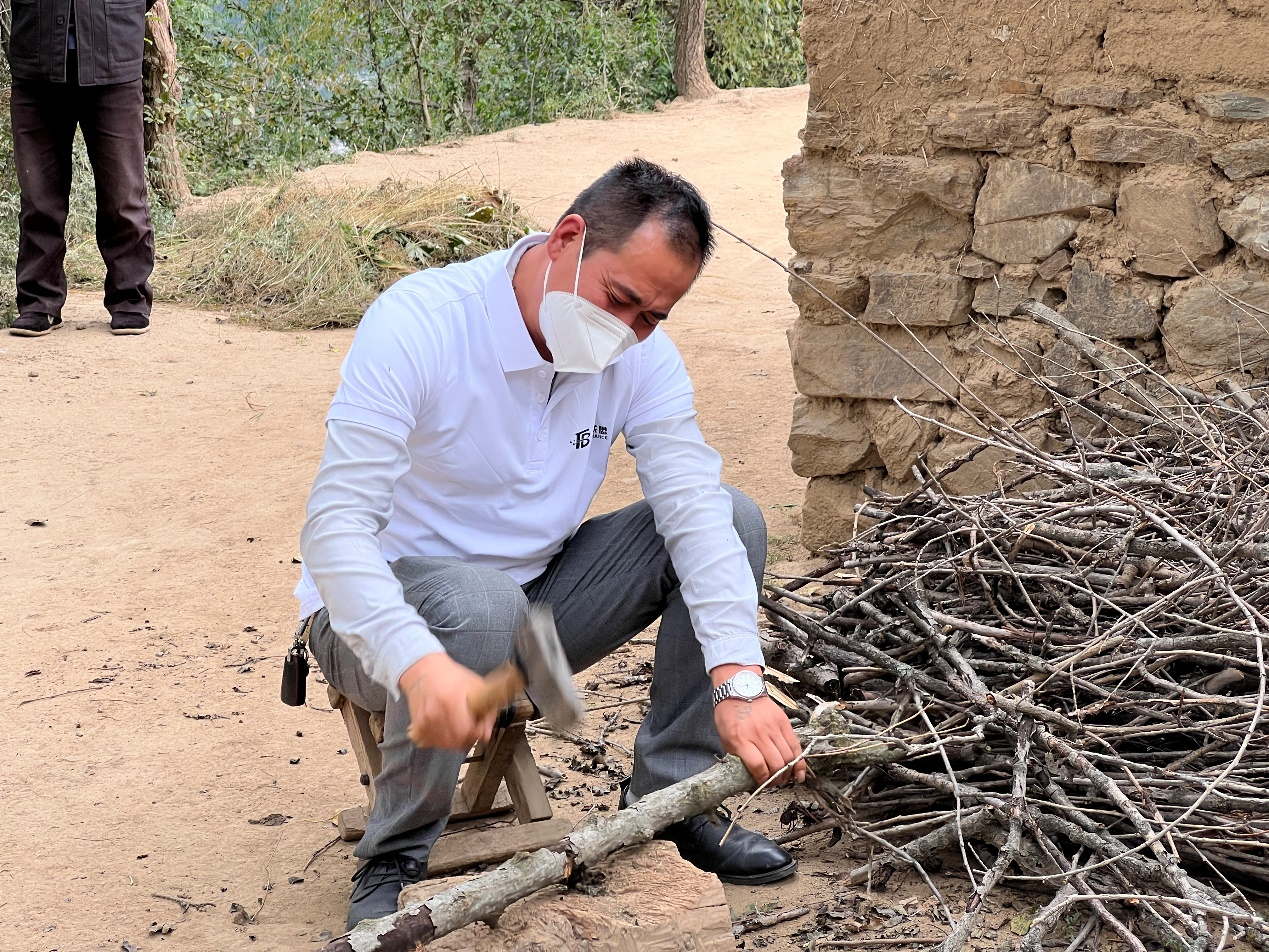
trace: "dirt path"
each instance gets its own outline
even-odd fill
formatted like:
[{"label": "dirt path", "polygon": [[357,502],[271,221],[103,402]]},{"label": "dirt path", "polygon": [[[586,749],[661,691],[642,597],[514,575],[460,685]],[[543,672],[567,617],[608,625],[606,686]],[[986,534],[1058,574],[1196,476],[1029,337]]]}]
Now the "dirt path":
[{"label": "dirt path", "polygon": [[[341,724],[325,707],[323,688],[310,682],[311,708],[289,709],[277,702],[279,664],[293,626],[298,530],[323,438],[322,421],[351,332],[276,333],[240,326],[213,314],[158,307],[152,334],[138,338],[109,337],[95,295],[75,295],[66,312],[68,327],[43,340],[0,339],[0,626],[4,757],[0,767],[6,830],[0,849],[0,950],[117,950],[126,938],[138,947],[210,950],[314,948],[309,937],[341,926],[353,860],[342,844],[309,861],[333,836],[330,817],[363,797]],[[405,154],[359,156],[354,164],[312,171],[310,177],[374,183],[387,176],[479,175],[509,191],[542,222],[553,221],[573,194],[614,161],[637,152],[680,171],[703,189],[719,220],[782,258],[786,256],[779,165],[797,150],[807,95],[804,89],[731,92],[710,103],[597,122],[565,121]],[[726,460],[725,476],[765,506],[776,544],[793,539],[803,482],[788,472],[786,441],[793,390],[783,332],[794,315],[781,272],[724,238],[718,256],[669,324],[697,385],[702,427]],[[622,453],[597,503],[608,509],[636,499],[638,485]],[[232,902],[258,914],[249,925],[232,922]],[[155,894],[216,905],[197,912]],[[271,813],[289,817],[280,827],[250,824]],[[567,816],[581,813],[581,794],[560,804]],[[168,937],[147,934],[152,923],[176,926]],[[543,752],[564,764],[570,751]],[[632,736],[625,723],[612,737]]]}]

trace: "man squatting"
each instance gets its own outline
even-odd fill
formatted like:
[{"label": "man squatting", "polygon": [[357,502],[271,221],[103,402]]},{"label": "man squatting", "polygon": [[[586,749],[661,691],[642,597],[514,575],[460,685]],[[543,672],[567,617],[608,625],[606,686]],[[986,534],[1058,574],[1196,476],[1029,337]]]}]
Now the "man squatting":
[{"label": "man squatting", "polygon": [[[347,925],[394,913],[401,887],[424,877],[428,853],[445,826],[464,753],[492,731],[493,715],[474,721],[466,697],[510,654],[513,635],[530,602],[551,605],[562,644],[574,672],[592,666],[660,617],[649,711],[637,734],[632,775],[622,792],[622,805],[709,767],[726,751],[739,756],[759,783],[794,759],[801,747],[784,712],[764,693],[756,595],[766,556],[766,528],[757,504],[720,481],[721,459],[706,443],[695,421],[692,387],[679,353],[659,325],[693,284],[714,248],[708,207],[692,184],[650,162],[636,158],[615,166],[580,194],[549,234],[530,234],[507,250],[405,277],[371,304],[354,337],[327,419],[327,436],[301,539],[304,570],[296,592],[303,619],[312,616],[310,646],[330,684],[363,708],[385,712],[382,766],[354,877]],[[760,833],[738,829],[720,845],[726,826],[713,813],[688,819],[665,832],[687,860],[731,883],[764,884],[793,874],[797,862]],[[645,501],[583,521],[605,474],[611,445],[620,433],[633,456]],[[421,739],[418,747],[406,735],[412,722]]]}]

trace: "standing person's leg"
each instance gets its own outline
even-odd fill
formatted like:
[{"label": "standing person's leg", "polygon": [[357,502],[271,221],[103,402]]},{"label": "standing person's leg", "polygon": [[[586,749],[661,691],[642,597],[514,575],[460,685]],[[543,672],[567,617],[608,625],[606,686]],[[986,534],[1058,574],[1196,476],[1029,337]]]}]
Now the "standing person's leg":
[{"label": "standing person's leg", "polygon": [[[711,681],[669,555],[656,529],[650,505],[642,502],[587,521],[541,577],[526,587],[530,600],[552,605],[561,641],[574,671],[581,671],[615,650],[660,616],[649,711],[637,735],[629,794],[634,799],[709,768],[724,754],[714,722]],[[724,846],[718,845],[725,828],[706,815],[676,825],[666,832],[687,859],[731,882],[772,882],[793,872],[797,865],[787,853],[761,835],[737,828]],[[733,524],[747,552],[751,571],[760,585],[766,557],[766,527],[759,507],[740,491],[727,486],[733,502]]]},{"label": "standing person's leg", "polygon": [[[393,913],[402,884],[423,878],[430,849],[444,829],[465,753],[416,747],[408,736],[410,713],[404,696],[394,699],[384,687],[371,680],[352,651],[331,629],[326,610],[317,613],[310,636],[310,648],[329,683],[363,709],[384,712],[384,739],[380,746],[383,767],[375,780],[375,802],[355,855],[367,861],[357,871],[348,919],[349,929],[360,920]],[[453,558],[402,558],[391,563],[408,603],[415,607],[452,658],[476,672],[487,673],[511,655],[514,633],[525,613],[528,602],[522,590],[509,576],[494,570],[468,566]]]},{"label": "standing person's leg", "polygon": [[127,83],[82,89],[85,104],[81,124],[96,183],[97,210],[96,239],[106,267],[104,303],[111,316],[111,329],[114,334],[140,334],[148,331],[153,296],[149,281],[154,265],[154,241],[146,184],[142,85],[140,79]]},{"label": "standing person's leg", "polygon": [[76,88],[66,84],[19,81],[12,86],[10,105],[15,162],[20,190],[19,239],[16,267],[16,297],[19,316],[10,331],[20,336],[40,336],[61,323],[61,311],[66,298],[65,253],[65,231],[72,177],[72,150],[76,120]]}]

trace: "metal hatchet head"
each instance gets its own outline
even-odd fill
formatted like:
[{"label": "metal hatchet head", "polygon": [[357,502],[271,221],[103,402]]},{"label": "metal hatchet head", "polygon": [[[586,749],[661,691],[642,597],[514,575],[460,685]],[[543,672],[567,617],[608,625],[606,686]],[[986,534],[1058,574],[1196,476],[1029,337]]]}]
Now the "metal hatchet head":
[{"label": "metal hatchet head", "polygon": [[572,671],[559,639],[550,606],[542,604],[531,605],[515,636],[514,645],[515,662],[524,675],[527,692],[550,725],[557,730],[568,730],[579,721],[584,710],[572,681]]}]

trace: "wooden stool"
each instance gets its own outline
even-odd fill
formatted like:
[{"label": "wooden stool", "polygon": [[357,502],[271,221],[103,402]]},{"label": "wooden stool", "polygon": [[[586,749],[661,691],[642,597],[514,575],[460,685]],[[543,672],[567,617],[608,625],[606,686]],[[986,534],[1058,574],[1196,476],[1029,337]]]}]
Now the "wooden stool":
[{"label": "wooden stool", "polygon": [[[525,724],[536,712],[531,702],[523,694],[499,720],[489,742],[479,742],[465,761],[467,768],[456,789],[446,832],[432,849],[428,864],[429,875],[439,875],[478,863],[495,862],[519,852],[553,844],[572,831],[568,821],[552,819],[552,809],[525,732]],[[375,779],[383,766],[379,746],[383,738],[383,715],[365,711],[328,684],[328,697],[332,708],[341,712],[367,793],[367,806],[341,810],[336,822],[341,840],[354,841],[364,836],[366,820],[375,800]],[[514,811],[519,826],[488,831],[477,828],[479,821]]]}]

